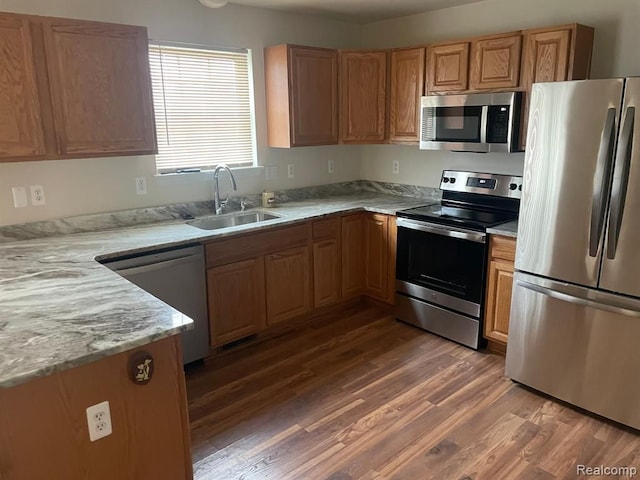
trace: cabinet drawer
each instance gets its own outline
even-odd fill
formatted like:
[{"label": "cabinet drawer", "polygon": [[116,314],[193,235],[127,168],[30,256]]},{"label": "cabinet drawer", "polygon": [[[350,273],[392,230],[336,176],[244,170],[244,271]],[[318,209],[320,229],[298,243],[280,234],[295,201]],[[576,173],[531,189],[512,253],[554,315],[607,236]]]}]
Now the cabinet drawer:
[{"label": "cabinet drawer", "polygon": [[340,233],[340,218],[338,216],[330,218],[321,220],[314,221],[312,226],[313,232],[313,240],[315,241],[331,239],[335,239],[339,237]]},{"label": "cabinet drawer", "polygon": [[207,267],[214,267],[260,256],[293,247],[305,245],[310,239],[310,223],[302,223],[294,226],[238,236],[215,242],[206,245],[206,259]]},{"label": "cabinet drawer", "polygon": [[515,238],[500,236],[492,236],[490,246],[490,254],[492,258],[497,258],[512,262],[516,261],[515,260],[515,252],[516,240]]}]

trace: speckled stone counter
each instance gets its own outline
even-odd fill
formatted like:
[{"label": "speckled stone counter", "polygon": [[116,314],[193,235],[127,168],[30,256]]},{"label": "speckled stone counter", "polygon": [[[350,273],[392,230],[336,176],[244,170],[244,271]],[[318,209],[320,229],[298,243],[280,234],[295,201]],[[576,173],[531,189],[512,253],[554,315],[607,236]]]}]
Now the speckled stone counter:
[{"label": "speckled stone counter", "polygon": [[281,217],[270,221],[211,231],[200,230],[178,219],[151,225],[3,243],[0,247],[0,388],[7,388],[54,372],[81,365],[167,337],[189,328],[191,320],[100,264],[101,260],[155,249],[207,241],[244,232],[258,231],[276,226],[331,214],[362,210],[394,215],[397,210],[433,203],[424,199],[360,192],[349,196],[291,202],[267,210]]},{"label": "speckled stone counter", "polygon": [[518,221],[517,220],[509,222],[487,229],[487,233],[494,235],[500,235],[510,237],[517,238]]}]

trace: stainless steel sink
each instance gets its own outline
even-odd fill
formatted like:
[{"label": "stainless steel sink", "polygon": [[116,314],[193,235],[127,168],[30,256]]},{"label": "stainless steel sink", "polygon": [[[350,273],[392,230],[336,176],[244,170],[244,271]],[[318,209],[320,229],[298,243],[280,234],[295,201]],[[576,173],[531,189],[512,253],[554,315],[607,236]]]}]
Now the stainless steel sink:
[{"label": "stainless steel sink", "polygon": [[214,217],[208,217],[187,222],[187,225],[205,230],[213,230],[266,221],[281,218],[277,215],[263,212],[244,212],[240,213]]}]

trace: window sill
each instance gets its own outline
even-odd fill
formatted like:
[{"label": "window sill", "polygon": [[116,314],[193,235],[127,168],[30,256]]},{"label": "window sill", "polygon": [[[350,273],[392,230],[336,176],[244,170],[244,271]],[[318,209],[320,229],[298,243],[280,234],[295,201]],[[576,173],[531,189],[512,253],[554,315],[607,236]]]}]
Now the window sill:
[{"label": "window sill", "polygon": [[[213,170],[206,170],[208,171],[196,172],[175,173],[161,174],[155,174],[154,177],[157,185],[172,185],[187,184],[195,182],[212,182]],[[237,178],[253,178],[263,176],[265,167],[261,166],[252,166],[250,167],[241,167],[231,168],[232,171]]]}]

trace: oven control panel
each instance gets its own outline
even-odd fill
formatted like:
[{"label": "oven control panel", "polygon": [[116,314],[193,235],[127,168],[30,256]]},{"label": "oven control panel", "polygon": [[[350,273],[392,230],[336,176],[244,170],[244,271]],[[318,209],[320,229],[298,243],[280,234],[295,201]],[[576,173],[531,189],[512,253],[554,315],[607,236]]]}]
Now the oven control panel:
[{"label": "oven control panel", "polygon": [[442,175],[440,189],[446,191],[473,193],[513,198],[521,198],[523,178],[518,176],[486,173],[445,170]]}]

